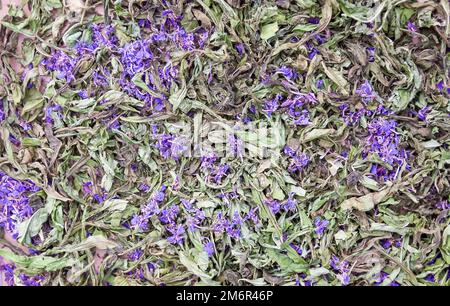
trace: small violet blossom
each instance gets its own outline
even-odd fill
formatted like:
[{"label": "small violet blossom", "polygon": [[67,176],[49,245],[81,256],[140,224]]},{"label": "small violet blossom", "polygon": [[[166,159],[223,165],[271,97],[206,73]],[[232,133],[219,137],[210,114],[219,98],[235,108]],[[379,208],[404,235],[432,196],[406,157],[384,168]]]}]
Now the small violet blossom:
[{"label": "small violet blossom", "polygon": [[354,92],[361,97],[363,102],[366,103],[368,103],[374,100],[377,96],[372,87],[370,83],[367,80]]},{"label": "small violet blossom", "polygon": [[2,172],[0,172],[0,228],[2,227],[6,230],[12,233],[15,239],[17,236],[17,225],[23,221],[31,217],[34,211],[34,209],[30,200],[30,196],[40,190],[31,180],[20,181],[13,178]]},{"label": "small violet blossom", "polygon": [[321,220],[323,219],[319,216],[317,217],[316,217],[314,221],[315,231],[316,233],[319,237],[322,236],[328,226],[330,222],[327,220],[325,219]]}]

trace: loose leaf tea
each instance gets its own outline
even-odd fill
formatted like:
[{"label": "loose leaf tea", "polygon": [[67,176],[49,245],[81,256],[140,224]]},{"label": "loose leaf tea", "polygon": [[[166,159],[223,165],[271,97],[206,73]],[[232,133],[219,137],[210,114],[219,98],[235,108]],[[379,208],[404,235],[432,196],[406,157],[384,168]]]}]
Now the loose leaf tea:
[{"label": "loose leaf tea", "polygon": [[450,102],[450,6],[448,1],[307,0],[231,1],[227,0],[165,1],[73,1],[47,0],[26,2],[23,6],[3,1],[0,29],[0,267],[1,283],[8,285],[359,285],[369,286],[450,285]]}]

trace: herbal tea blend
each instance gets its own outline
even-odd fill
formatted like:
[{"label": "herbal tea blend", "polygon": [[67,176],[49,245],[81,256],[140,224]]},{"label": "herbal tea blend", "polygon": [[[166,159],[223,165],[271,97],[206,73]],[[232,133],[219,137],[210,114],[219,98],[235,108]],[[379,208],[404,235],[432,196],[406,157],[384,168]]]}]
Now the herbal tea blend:
[{"label": "herbal tea blend", "polygon": [[74,285],[220,285],[379,286],[450,285],[450,101],[450,1],[358,0],[237,1],[233,0],[161,1],[76,1],[42,0],[20,4],[3,1],[0,29],[0,283],[11,286]]}]

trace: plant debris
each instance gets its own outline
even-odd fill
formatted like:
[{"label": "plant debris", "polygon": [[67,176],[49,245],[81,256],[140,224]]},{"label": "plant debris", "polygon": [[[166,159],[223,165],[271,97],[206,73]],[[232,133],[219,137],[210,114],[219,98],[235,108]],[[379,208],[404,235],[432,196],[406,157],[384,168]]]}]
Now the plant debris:
[{"label": "plant debris", "polygon": [[0,25],[0,282],[9,285],[230,285],[371,286],[450,285],[450,103],[450,6],[448,1],[348,0],[245,1],[213,0],[179,1],[74,1],[44,0],[26,2],[24,7],[10,6]]}]

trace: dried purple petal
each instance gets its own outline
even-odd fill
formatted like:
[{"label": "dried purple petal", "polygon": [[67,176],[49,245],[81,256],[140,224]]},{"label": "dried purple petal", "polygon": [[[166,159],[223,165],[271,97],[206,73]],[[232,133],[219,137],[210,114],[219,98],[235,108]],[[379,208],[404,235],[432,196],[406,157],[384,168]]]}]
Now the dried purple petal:
[{"label": "dried purple petal", "polygon": [[330,222],[324,218],[323,221],[321,217],[316,217],[315,221],[314,219],[315,231],[316,233],[319,237],[322,236],[328,226]]}]

